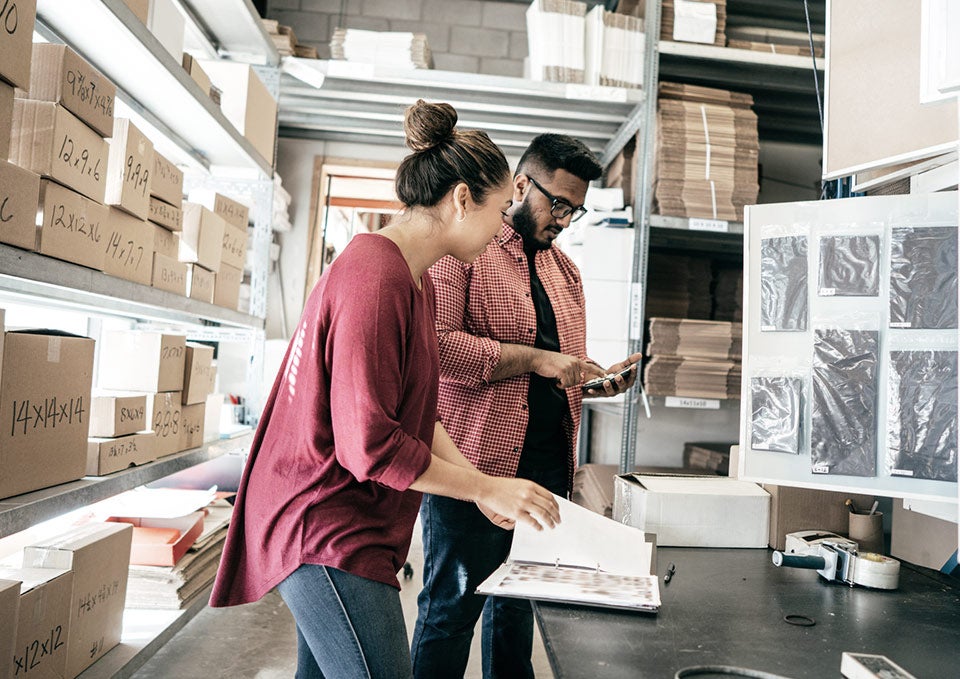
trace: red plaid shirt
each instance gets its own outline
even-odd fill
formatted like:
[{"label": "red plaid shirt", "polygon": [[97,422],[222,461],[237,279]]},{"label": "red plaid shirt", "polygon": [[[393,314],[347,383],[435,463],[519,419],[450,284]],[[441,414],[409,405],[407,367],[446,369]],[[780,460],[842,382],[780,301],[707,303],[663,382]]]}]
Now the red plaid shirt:
[{"label": "red plaid shirt", "polygon": [[[532,297],[528,264],[520,236],[505,223],[500,234],[472,264],[464,264],[449,256],[442,259],[429,270],[436,290],[436,312],[441,368],[438,412],[442,423],[462,453],[481,471],[496,476],[515,477],[527,428],[529,373],[494,382],[489,381],[501,357],[500,343],[535,345],[537,315]],[[585,302],[580,275],[572,260],[556,246],[537,253],[534,266],[555,312],[561,352],[586,359],[586,333]],[[575,441],[581,415],[582,393],[579,387],[566,389],[569,411],[563,422],[568,441],[571,479],[576,463]]]}]

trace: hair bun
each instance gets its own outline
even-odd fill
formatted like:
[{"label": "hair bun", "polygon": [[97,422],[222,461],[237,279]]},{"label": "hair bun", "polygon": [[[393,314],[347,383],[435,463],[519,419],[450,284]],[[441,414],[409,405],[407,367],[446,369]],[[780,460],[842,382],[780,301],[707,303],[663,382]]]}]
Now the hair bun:
[{"label": "hair bun", "polygon": [[456,110],[450,105],[445,103],[429,103],[421,99],[406,109],[404,120],[404,128],[407,146],[415,152],[424,152],[453,139],[455,135],[455,128],[458,118]]}]

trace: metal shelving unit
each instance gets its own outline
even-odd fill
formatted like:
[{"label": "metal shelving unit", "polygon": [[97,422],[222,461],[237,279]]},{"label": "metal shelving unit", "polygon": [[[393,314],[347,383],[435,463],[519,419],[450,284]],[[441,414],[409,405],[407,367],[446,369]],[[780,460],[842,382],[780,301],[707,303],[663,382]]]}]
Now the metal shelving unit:
[{"label": "metal shelving unit", "polygon": [[[251,0],[177,0],[195,29],[211,56],[252,64],[277,67],[280,62],[280,55],[266,31]],[[192,30],[188,25],[188,35]]]},{"label": "metal shelving unit", "polygon": [[135,122],[149,134],[151,126],[181,151],[180,157],[170,159],[208,169],[226,167],[272,176],[272,166],[227,119],[220,109],[139,20],[122,0],[39,0],[37,10],[38,29],[45,35],[67,44],[95,66],[119,88],[118,96],[132,112],[144,118]]},{"label": "metal shelving unit", "polygon": [[0,501],[0,537],[21,531],[35,524],[102,500],[228,453],[246,453],[254,435],[250,433],[239,437],[212,442],[201,447],[175,454],[141,466],[133,467],[104,477],[91,477],[14,497]]}]

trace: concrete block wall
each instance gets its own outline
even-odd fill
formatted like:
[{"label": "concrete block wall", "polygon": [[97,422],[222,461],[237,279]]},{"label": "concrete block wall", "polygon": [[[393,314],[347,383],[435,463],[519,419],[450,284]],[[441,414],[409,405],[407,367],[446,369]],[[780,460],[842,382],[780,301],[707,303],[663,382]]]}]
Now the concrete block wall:
[{"label": "concrete block wall", "polygon": [[267,16],[293,28],[299,42],[316,47],[322,58],[329,58],[329,41],[334,30],[338,27],[383,31],[405,31],[425,33],[434,57],[435,69],[443,70],[523,77],[524,60],[528,53],[525,14],[528,4],[475,0],[267,0]]}]

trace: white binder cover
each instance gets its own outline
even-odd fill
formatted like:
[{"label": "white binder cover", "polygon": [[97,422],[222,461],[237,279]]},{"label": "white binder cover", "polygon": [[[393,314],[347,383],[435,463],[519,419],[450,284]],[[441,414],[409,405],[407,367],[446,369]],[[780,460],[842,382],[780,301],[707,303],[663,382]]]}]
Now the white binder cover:
[{"label": "white binder cover", "polygon": [[508,560],[476,589],[479,594],[560,602],[641,611],[656,612],[661,604],[657,577],[650,574],[652,546],[639,529],[621,524],[556,496],[560,509],[561,523],[554,528],[537,531],[524,524],[517,524]]}]

